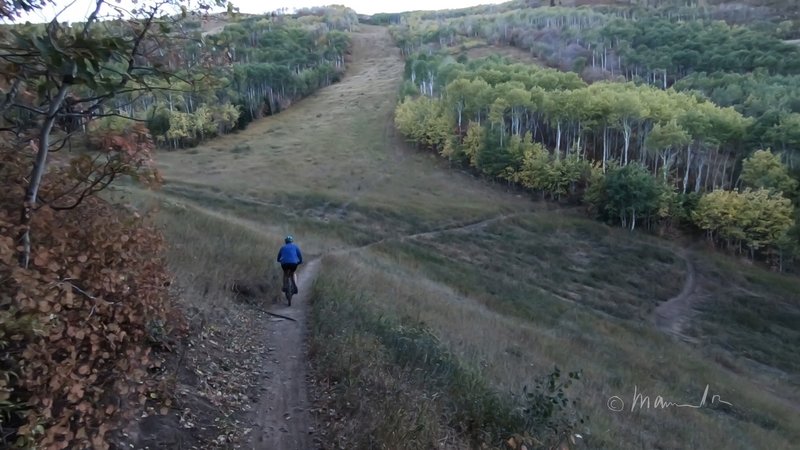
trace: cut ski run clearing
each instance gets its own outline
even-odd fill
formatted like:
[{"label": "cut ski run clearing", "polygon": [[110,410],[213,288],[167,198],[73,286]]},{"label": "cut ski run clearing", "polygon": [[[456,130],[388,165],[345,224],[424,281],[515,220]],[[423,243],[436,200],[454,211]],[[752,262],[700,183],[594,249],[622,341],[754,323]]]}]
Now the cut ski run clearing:
[{"label": "cut ski run clearing", "polygon": [[[568,370],[583,368],[587,381],[576,390],[593,422],[595,448],[703,448],[786,447],[799,428],[789,409],[797,400],[796,360],[788,343],[745,339],[738,349],[727,348],[723,333],[732,332],[713,321],[715,299],[734,298],[729,291],[742,289],[761,299],[764,314],[787,305],[770,299],[790,297],[795,285],[782,279],[786,290],[776,297],[772,282],[752,282],[761,275],[741,276],[747,270],[732,264],[725,273],[728,283],[718,280],[718,263],[705,257],[688,265],[681,250],[655,238],[606,227],[567,208],[536,202],[506,186],[483,181],[448,164],[429,152],[411,150],[395,132],[392,118],[405,64],[384,27],[360,26],[345,78],[278,114],[193,149],[161,153],[157,160],[167,179],[161,192],[146,194],[129,188],[132,197],[158,203],[159,218],[171,243],[170,261],[189,309],[202,317],[208,338],[187,357],[188,370],[204,374],[178,380],[184,405],[225,415],[226,421],[203,428],[210,442],[218,433],[218,448],[283,449],[330,448],[329,436],[316,420],[307,382],[314,369],[307,357],[315,277],[351,268],[377,280],[363,287],[384,312],[415,316],[467,363],[480,368],[498,391],[516,392],[556,364]],[[646,383],[657,393],[683,400],[709,383],[737,406],[732,412],[701,413],[673,412],[645,417],[609,413],[606,400]],[[294,234],[308,264],[301,265],[299,294],[288,308],[279,291],[279,268],[274,258],[285,234]],[[141,439],[153,448],[190,448],[198,439],[175,431]],[[219,393],[237,401],[196,399],[187,397],[194,391]],[[705,331],[716,334],[705,348],[692,344]],[[694,338],[686,342],[674,339],[652,320],[664,327]],[[225,384],[212,379],[236,372],[240,378]],[[691,309],[699,293],[707,310],[701,313]],[[406,296],[398,295],[411,284],[421,291]],[[235,381],[250,388],[229,393]],[[791,400],[772,401],[778,391]],[[748,337],[749,328],[735,329]]]}]

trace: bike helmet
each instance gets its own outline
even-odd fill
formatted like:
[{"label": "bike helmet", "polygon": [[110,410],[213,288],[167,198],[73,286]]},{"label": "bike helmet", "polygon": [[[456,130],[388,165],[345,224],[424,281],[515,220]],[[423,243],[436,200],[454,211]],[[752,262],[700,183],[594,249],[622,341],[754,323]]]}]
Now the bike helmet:
[{"label": "bike helmet", "polygon": [[293,242],[293,236],[289,235],[285,237],[285,243],[287,244]]}]

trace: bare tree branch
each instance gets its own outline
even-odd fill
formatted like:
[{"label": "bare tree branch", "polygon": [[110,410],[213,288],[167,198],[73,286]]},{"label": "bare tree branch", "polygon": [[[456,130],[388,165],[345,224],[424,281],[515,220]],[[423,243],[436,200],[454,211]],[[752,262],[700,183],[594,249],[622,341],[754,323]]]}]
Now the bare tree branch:
[{"label": "bare tree branch", "polygon": [[15,108],[23,109],[36,114],[39,115],[43,115],[47,114],[47,111],[35,108],[27,105],[21,104],[15,102],[8,106]]},{"label": "bare tree branch", "polygon": [[[108,187],[114,180],[119,172],[114,171],[102,175],[96,179],[85,189],[81,193],[78,198],[71,205],[65,206],[50,205],[50,208],[57,210],[66,210],[73,209],[76,207],[88,196],[101,191]],[[107,176],[107,180],[103,181]]]},{"label": "bare tree branch", "polygon": [[94,10],[90,15],[87,20],[84,26],[83,33],[82,33],[84,38],[88,38],[91,25],[96,21],[99,12],[102,6],[105,2],[105,0],[96,0],[96,6]]},{"label": "bare tree branch", "polygon": [[71,132],[65,136],[55,141],[51,145],[50,153],[56,153],[63,149],[70,141],[71,137],[75,133]]}]

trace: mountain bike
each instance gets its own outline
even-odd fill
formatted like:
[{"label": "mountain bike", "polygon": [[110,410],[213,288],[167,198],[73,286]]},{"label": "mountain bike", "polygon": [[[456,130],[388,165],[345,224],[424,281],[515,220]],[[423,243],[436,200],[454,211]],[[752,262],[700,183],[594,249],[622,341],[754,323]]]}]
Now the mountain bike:
[{"label": "mountain bike", "polygon": [[288,306],[291,306],[291,300],[295,290],[296,290],[296,286],[294,282],[294,271],[284,271],[283,280],[283,291],[287,300]]}]

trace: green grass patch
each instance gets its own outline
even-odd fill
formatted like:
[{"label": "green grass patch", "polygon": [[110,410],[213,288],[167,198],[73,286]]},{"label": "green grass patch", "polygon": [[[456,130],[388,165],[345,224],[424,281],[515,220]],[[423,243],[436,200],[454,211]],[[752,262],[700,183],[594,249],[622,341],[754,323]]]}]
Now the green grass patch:
[{"label": "green grass patch", "polygon": [[800,279],[766,271],[756,266],[744,268],[726,259],[706,257],[699,260],[698,269],[701,278],[699,294],[701,298],[697,308],[700,314],[696,320],[696,334],[721,351],[728,352],[738,357],[757,362],[759,366],[754,369],[786,380],[794,386],[800,386],[800,360],[796,353],[800,345]]},{"label": "green grass patch", "polygon": [[[353,246],[362,246],[382,240],[462,225],[467,220],[443,225],[438,216],[372,204],[346,201],[333,194],[311,191],[302,193],[292,192],[277,193],[268,197],[255,197],[245,193],[226,193],[217,188],[199,184],[173,181],[164,186],[163,193],[178,200],[184,199],[205,207],[257,222],[280,223],[298,235],[322,235],[333,241],[337,241]],[[470,222],[483,219],[473,217]]]},{"label": "green grass patch", "polygon": [[[570,217],[534,214],[480,228],[444,233],[436,237],[386,243],[372,247],[375,253],[360,255],[351,276],[361,278],[353,289],[366,295],[371,308],[433,331],[447,350],[479,372],[496,392],[517,392],[554,366],[584,370],[587,379],[575,390],[591,420],[583,432],[590,448],[604,449],[669,448],[714,448],[751,449],[767,442],[774,448],[786,448],[797,437],[790,399],[785,403],[777,400],[787,385],[779,380],[760,380],[749,373],[745,378],[726,369],[740,365],[723,362],[719,354],[677,342],[655,329],[646,317],[654,304],[639,292],[646,281],[662,290],[658,302],[679,293],[686,277],[684,260],[647,237],[589,224]],[[610,313],[567,298],[562,279],[566,263],[578,267],[577,287],[585,286],[591,273],[611,273],[581,293],[610,291],[632,301],[634,314],[619,314],[621,306],[608,301]],[[713,394],[731,402],[734,406],[713,405],[697,410],[682,409],[656,410],[651,406],[657,395],[679,403],[697,403],[707,383]],[[634,389],[650,396],[651,409],[630,410]],[[624,398],[628,409],[617,413],[608,409],[607,400],[614,395]],[[514,264],[494,264],[486,259],[497,254],[518,257]],[[635,288],[624,271],[638,271],[644,282]],[[669,282],[665,266],[673,270],[675,286],[668,291],[661,286]],[[560,238],[562,245],[542,252]]]},{"label": "green grass patch", "polygon": [[[621,319],[644,318],[660,302],[666,300],[680,291],[685,275],[685,264],[668,249],[649,244],[621,230],[611,229],[581,218],[543,214],[529,214],[491,224],[477,231],[444,233],[434,237],[402,242],[390,242],[379,247],[387,256],[419,267],[436,280],[481,299],[485,303],[503,313],[512,314],[552,325],[558,322],[560,316],[577,303]],[[661,278],[659,284],[648,281]]]}]

